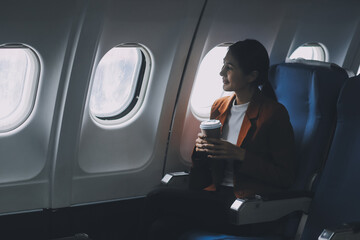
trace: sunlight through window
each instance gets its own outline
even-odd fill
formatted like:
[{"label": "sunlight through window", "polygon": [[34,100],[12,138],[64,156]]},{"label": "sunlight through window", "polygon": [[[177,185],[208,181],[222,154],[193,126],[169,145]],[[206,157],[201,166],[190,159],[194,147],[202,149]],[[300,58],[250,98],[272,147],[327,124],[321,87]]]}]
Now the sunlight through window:
[{"label": "sunlight through window", "polygon": [[225,92],[222,87],[223,85],[221,76],[219,74],[223,65],[223,60],[226,54],[228,49],[228,45],[220,45],[210,50],[203,59],[198,70],[195,80],[190,100],[191,109],[194,115],[200,119],[209,118],[210,114],[211,107],[215,100],[223,96],[232,94],[232,92]]},{"label": "sunlight through window", "polygon": [[133,47],[115,47],[108,52],[101,60],[96,69],[94,80],[91,92],[90,105],[90,112],[97,117],[105,118],[110,117],[114,117],[122,113],[126,109],[127,109],[134,98],[142,60],[142,54],[140,49]]},{"label": "sunlight through window", "polygon": [[21,46],[19,47],[14,47],[8,48],[6,47],[0,48],[0,125],[0,132],[5,132],[13,129],[22,124],[29,115],[34,105],[39,73],[39,62],[33,51],[27,48]]}]

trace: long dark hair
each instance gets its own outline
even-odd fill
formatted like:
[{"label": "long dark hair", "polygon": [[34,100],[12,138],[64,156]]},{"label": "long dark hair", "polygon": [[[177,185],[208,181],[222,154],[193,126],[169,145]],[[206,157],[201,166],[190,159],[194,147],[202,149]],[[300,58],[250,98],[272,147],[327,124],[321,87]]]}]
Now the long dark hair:
[{"label": "long dark hair", "polygon": [[276,101],[277,101],[276,95],[268,79],[269,63],[269,57],[267,51],[263,45],[259,41],[251,39],[247,39],[242,41],[239,41],[229,46],[228,50],[235,59],[245,74],[249,74],[253,71],[258,71],[258,77],[253,83],[256,87],[260,87],[262,94]]}]

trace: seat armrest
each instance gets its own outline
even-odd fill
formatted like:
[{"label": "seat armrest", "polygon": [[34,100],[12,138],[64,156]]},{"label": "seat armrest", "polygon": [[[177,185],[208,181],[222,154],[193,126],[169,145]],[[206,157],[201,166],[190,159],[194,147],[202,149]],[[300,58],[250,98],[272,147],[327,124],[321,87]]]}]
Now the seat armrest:
[{"label": "seat armrest", "polygon": [[262,199],[265,201],[277,200],[286,199],[291,199],[296,198],[307,197],[312,198],[314,194],[313,192],[309,191],[282,191],[284,192],[273,193],[269,194],[255,195],[254,199]]},{"label": "seat armrest", "polygon": [[182,172],[174,172],[165,174],[165,176],[161,179],[161,183],[167,185],[175,186],[176,185],[185,185],[186,183],[186,187],[188,185],[188,181],[189,173],[185,171],[180,171]]},{"label": "seat armrest", "polygon": [[341,226],[335,229],[325,229],[318,238],[318,240],[356,240],[360,239],[360,222],[357,222],[353,223],[348,223]]},{"label": "seat armrest", "polygon": [[282,193],[276,194],[272,194],[268,196],[261,196],[257,195],[253,198],[243,199],[236,199],[233,203],[230,208],[230,222],[234,224],[239,225],[257,223],[272,221],[279,219],[291,213],[299,211],[307,213],[312,199],[312,192],[291,192]]}]

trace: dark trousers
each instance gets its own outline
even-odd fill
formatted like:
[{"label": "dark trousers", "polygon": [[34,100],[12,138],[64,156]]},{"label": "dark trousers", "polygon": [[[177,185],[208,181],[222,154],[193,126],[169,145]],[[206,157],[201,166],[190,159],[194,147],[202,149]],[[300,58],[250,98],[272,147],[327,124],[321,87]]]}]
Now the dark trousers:
[{"label": "dark trousers", "polygon": [[267,226],[263,224],[236,226],[228,223],[228,214],[230,206],[236,198],[231,187],[223,187],[219,190],[215,192],[168,188],[169,187],[161,187],[150,192],[147,196],[145,200],[142,222],[138,234],[138,239],[155,239],[159,240],[164,239],[178,239],[184,233],[191,230],[247,236],[266,231]]}]

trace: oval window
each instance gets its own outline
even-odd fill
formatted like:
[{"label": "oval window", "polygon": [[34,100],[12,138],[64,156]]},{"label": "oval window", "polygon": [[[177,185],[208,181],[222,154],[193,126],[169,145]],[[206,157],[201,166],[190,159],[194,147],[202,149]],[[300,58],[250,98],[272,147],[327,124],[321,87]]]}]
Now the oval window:
[{"label": "oval window", "polygon": [[208,52],[201,62],[194,83],[190,99],[190,106],[193,113],[196,117],[202,120],[210,117],[210,113],[211,107],[215,100],[223,96],[230,95],[233,93],[231,92],[224,92],[222,85],[223,85],[221,76],[219,74],[223,65],[223,60],[227,52],[229,44],[223,44],[217,46]]},{"label": "oval window", "polygon": [[90,111],[93,116],[100,120],[114,120],[119,119],[126,115],[139,103],[139,99],[142,99],[143,93],[144,78],[147,67],[150,64],[145,60],[149,58],[144,49],[138,46],[119,46],[113,48],[103,56],[96,69],[91,91],[90,100]]},{"label": "oval window", "polygon": [[21,125],[27,118],[30,114],[34,106],[38,82],[39,80],[40,64],[39,60],[34,51],[29,48],[22,45],[12,45],[10,46],[4,46],[0,47],[0,132],[6,132],[14,129]]},{"label": "oval window", "polygon": [[291,54],[289,58],[292,59],[296,59],[300,58],[308,60],[324,61],[328,61],[328,52],[326,48],[323,44],[317,43],[305,43],[299,47]]}]

